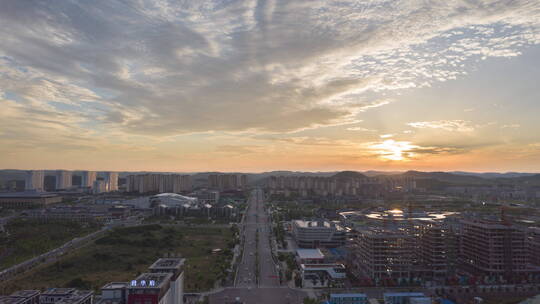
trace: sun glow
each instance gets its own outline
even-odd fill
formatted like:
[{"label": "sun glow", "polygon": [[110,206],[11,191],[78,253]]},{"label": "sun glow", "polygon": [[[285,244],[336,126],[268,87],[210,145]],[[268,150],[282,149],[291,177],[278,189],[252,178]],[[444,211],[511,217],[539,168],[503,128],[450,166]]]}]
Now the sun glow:
[{"label": "sun glow", "polygon": [[370,148],[374,150],[374,153],[378,154],[380,158],[397,161],[404,161],[414,156],[416,154],[411,151],[420,146],[413,145],[408,141],[397,141],[390,139],[383,142],[371,145]]}]

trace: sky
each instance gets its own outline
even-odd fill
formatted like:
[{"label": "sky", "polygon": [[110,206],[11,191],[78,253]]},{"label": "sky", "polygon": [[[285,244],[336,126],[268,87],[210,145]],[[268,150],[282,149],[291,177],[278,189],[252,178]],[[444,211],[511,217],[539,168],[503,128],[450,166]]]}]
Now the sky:
[{"label": "sky", "polygon": [[187,172],[202,171],[257,172],[273,170],[328,171],[341,170],[507,171],[540,172],[540,0],[443,0],[439,1],[353,0],[165,1],[150,0],[42,1],[0,0],[0,168]]}]

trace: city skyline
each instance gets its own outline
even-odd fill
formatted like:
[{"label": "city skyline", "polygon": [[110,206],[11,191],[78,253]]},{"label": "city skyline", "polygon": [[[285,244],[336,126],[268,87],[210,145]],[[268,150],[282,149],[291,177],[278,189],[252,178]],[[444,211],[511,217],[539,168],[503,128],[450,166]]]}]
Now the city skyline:
[{"label": "city skyline", "polygon": [[36,1],[4,1],[0,5],[0,54],[0,168],[60,170],[187,172],[223,171],[228,172],[377,170],[400,171],[540,172],[539,95],[536,82],[540,77],[540,3],[536,1],[450,1],[428,6],[419,1],[358,1],[230,2],[217,0],[188,3],[157,1],[115,3],[82,1],[47,3]]}]

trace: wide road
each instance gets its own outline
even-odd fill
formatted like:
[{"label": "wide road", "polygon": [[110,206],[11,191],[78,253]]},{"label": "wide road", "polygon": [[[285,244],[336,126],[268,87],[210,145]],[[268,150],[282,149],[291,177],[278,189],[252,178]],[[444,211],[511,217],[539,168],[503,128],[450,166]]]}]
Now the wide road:
[{"label": "wide road", "polygon": [[280,286],[278,273],[272,255],[270,244],[270,226],[269,219],[264,206],[264,192],[258,188],[252,191],[248,201],[248,205],[243,224],[244,250],[235,283],[235,287],[276,287]]},{"label": "wide road", "polygon": [[260,189],[253,190],[253,194],[255,201],[258,226],[258,254],[260,263],[259,264],[259,287],[276,287],[280,286],[279,277],[275,262],[272,257],[272,252],[270,242],[271,234],[269,218],[264,205],[264,192]]},{"label": "wide road", "polygon": [[243,253],[236,278],[235,283],[235,287],[257,287],[256,272],[257,248],[256,237],[258,226],[257,220],[258,214],[257,210],[258,200],[257,195],[253,191],[248,200],[248,206],[245,213],[242,225],[243,241]]},{"label": "wide road", "polygon": [[[209,295],[210,304],[239,303],[234,300],[238,299],[240,303],[249,304],[276,304],[280,303],[289,304],[301,304],[306,296],[304,292],[280,286],[277,269],[272,257],[270,242],[271,233],[270,228],[269,218],[264,205],[264,193],[261,189],[256,189],[251,192],[243,222],[241,226],[243,238],[243,255],[240,262],[235,282],[235,288],[226,288],[222,291]],[[257,281],[257,268],[259,276]]]}]

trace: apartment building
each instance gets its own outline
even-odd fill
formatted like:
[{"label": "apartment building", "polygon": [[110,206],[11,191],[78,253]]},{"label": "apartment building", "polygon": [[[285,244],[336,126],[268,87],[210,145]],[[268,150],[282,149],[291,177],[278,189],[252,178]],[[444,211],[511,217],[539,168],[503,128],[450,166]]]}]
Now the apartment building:
[{"label": "apartment building", "polygon": [[59,170],[57,171],[56,172],[56,190],[63,190],[68,189],[72,187],[72,172],[70,171],[63,170]]},{"label": "apartment building", "polygon": [[104,180],[106,191],[109,192],[118,191],[118,173],[116,172],[104,172]]},{"label": "apartment building", "polygon": [[44,171],[40,170],[32,170],[26,172],[25,183],[25,190],[42,191],[44,190],[44,180],[45,176]]},{"label": "apartment building", "polygon": [[208,176],[208,186],[212,189],[216,189],[221,191],[230,190],[245,189],[247,186],[247,175],[243,174],[212,174]]},{"label": "apartment building", "polygon": [[332,177],[306,176],[271,176],[268,180],[266,186],[270,194],[281,194],[288,196],[295,194],[302,197],[315,196],[355,196],[378,197],[387,192],[408,192],[416,189],[416,183],[414,179],[410,178],[372,178],[364,176],[360,174],[354,175],[342,174],[343,172]]},{"label": "apartment building", "polygon": [[193,187],[190,175],[168,174],[142,174],[140,175],[130,175],[126,177],[127,192],[150,193],[166,193],[168,192],[175,193],[191,191]]},{"label": "apartment building", "polygon": [[96,180],[97,176],[96,172],[94,171],[83,171],[81,174],[81,187],[84,188],[92,188],[95,180]]}]

